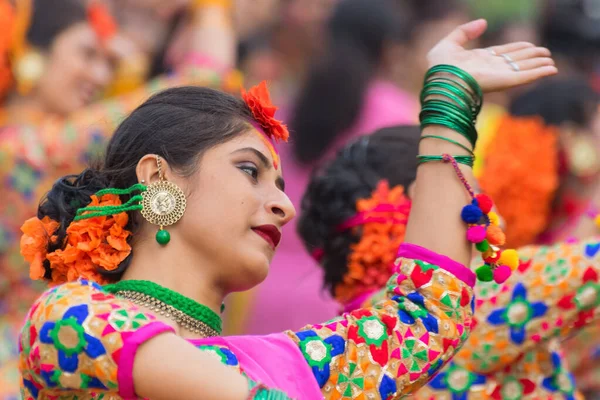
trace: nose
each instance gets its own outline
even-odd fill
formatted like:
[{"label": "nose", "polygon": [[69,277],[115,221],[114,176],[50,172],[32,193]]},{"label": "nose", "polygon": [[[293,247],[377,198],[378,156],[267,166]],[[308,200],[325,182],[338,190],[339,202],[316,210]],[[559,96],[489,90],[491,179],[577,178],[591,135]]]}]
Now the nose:
[{"label": "nose", "polygon": [[284,192],[278,191],[278,195],[271,200],[266,203],[266,207],[268,212],[274,214],[278,219],[282,227],[295,217],[296,211],[294,206],[289,198]]}]

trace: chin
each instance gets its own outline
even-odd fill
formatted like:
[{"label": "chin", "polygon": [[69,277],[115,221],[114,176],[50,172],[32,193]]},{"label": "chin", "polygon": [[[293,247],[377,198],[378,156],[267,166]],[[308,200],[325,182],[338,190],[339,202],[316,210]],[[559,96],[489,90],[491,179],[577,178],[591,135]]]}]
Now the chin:
[{"label": "chin", "polygon": [[252,257],[247,257],[245,261],[238,264],[240,267],[235,273],[237,276],[235,287],[237,292],[249,290],[263,282],[267,277],[272,256],[268,256],[262,252]]}]

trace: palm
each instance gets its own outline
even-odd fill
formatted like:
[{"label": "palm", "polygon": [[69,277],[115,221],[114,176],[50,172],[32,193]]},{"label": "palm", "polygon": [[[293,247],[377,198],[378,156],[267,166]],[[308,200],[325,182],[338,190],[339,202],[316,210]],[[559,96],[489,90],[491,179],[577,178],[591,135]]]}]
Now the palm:
[{"label": "palm", "polygon": [[481,35],[486,29],[486,23],[482,20],[477,20],[459,27],[435,46],[428,54],[428,61],[430,66],[445,64],[453,65],[464,70],[473,76],[479,84],[484,92],[490,92],[502,90],[532,82],[543,77],[553,75],[558,72],[548,50],[525,42],[518,42],[493,47],[489,49],[480,49],[468,50],[464,47],[468,41],[475,39]]}]

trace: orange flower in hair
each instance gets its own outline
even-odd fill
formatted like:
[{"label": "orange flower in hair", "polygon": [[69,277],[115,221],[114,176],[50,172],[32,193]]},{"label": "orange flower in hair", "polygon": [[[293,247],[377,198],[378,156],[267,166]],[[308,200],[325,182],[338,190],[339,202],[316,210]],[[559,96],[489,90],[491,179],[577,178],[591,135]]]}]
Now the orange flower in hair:
[{"label": "orange flower in hair", "polygon": [[[109,282],[98,272],[99,268],[109,272],[117,269],[120,264],[131,252],[131,248],[127,240],[131,233],[124,228],[128,222],[128,214],[124,212],[115,215],[101,216],[72,222],[67,229],[67,239],[64,248],[47,255],[52,271],[52,283],[61,283],[82,278],[88,279],[103,284]],[[120,197],[113,194],[105,194],[100,199],[96,196],[91,196],[92,202],[87,206],[116,206],[121,205]]]},{"label": "orange flower in hair", "polygon": [[41,220],[36,217],[28,219],[21,227],[23,234],[20,241],[20,250],[21,254],[30,265],[30,278],[34,280],[43,279],[45,272],[43,264],[46,258],[49,244],[57,240],[55,233],[60,224],[46,216]]},{"label": "orange flower in hair", "polygon": [[506,116],[501,119],[495,135],[485,155],[479,180],[482,190],[493,199],[500,215],[506,220],[506,245],[513,248],[529,245],[547,228],[551,217],[552,206],[559,183],[558,142],[558,132],[556,128],[546,125],[540,117],[520,117]]},{"label": "orange flower in hair", "polygon": [[256,122],[263,128],[265,134],[270,138],[275,140],[276,142],[281,141],[287,142],[289,136],[289,132],[285,124],[275,118],[277,107],[272,104],[266,82],[262,81],[260,84],[246,91],[242,88],[242,98],[250,109]]},{"label": "orange flower in hair", "polygon": [[335,298],[343,304],[345,304],[363,294],[378,290],[383,287],[392,274],[394,261],[399,247],[404,240],[406,225],[410,209],[410,200],[405,196],[403,187],[399,185],[390,189],[387,181],[383,180],[378,185],[370,198],[357,200],[357,215],[340,226],[344,228],[361,229],[361,238],[359,242],[351,246],[351,253],[348,260],[348,271],[341,282],[335,288]]},{"label": "orange flower in hair", "polygon": [[113,17],[106,6],[98,1],[94,1],[88,6],[87,13],[88,21],[102,42],[106,42],[115,36],[117,32],[117,25]]}]

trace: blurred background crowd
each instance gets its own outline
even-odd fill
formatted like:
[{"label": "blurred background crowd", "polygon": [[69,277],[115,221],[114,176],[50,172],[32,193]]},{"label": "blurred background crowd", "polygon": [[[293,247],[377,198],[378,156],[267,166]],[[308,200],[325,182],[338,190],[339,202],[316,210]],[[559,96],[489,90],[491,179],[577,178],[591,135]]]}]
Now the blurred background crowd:
[{"label": "blurred background crowd", "polygon": [[[26,311],[43,287],[33,282],[19,252],[20,224],[36,212],[37,201],[59,176],[80,171],[97,158],[118,122],[153,92],[173,85],[203,85],[234,92],[267,79],[280,117],[289,124],[293,139],[280,150],[290,198],[298,208],[312,169],[354,138],[384,127],[418,122],[419,98],[428,50],[454,27],[473,18],[486,17],[490,28],[477,47],[512,41],[528,41],[548,47],[556,60],[561,76],[531,87],[487,97],[479,122],[480,145],[476,170],[481,186],[502,204],[502,193],[521,193],[518,185],[529,185],[517,204],[510,204],[505,215],[512,246],[559,241],[564,227],[586,210],[586,198],[600,171],[598,99],[600,88],[600,0],[396,0],[354,1],[351,7],[343,7],[343,0],[0,0],[0,343],[0,399],[17,398],[18,379],[16,338]],[[340,307],[323,288],[322,270],[304,248],[292,223],[287,227],[268,279],[254,291],[230,296],[224,317],[227,334],[271,333],[335,316]],[[519,168],[513,166],[511,152],[487,154],[489,143],[510,142],[517,135],[523,136]],[[599,357],[599,349],[578,347],[588,358]],[[519,124],[511,117],[536,116],[535,123]],[[518,169],[531,172],[535,183],[520,179]],[[529,217],[511,226],[511,212]],[[589,369],[580,355],[577,368]],[[599,386],[596,377],[580,376]]]}]

